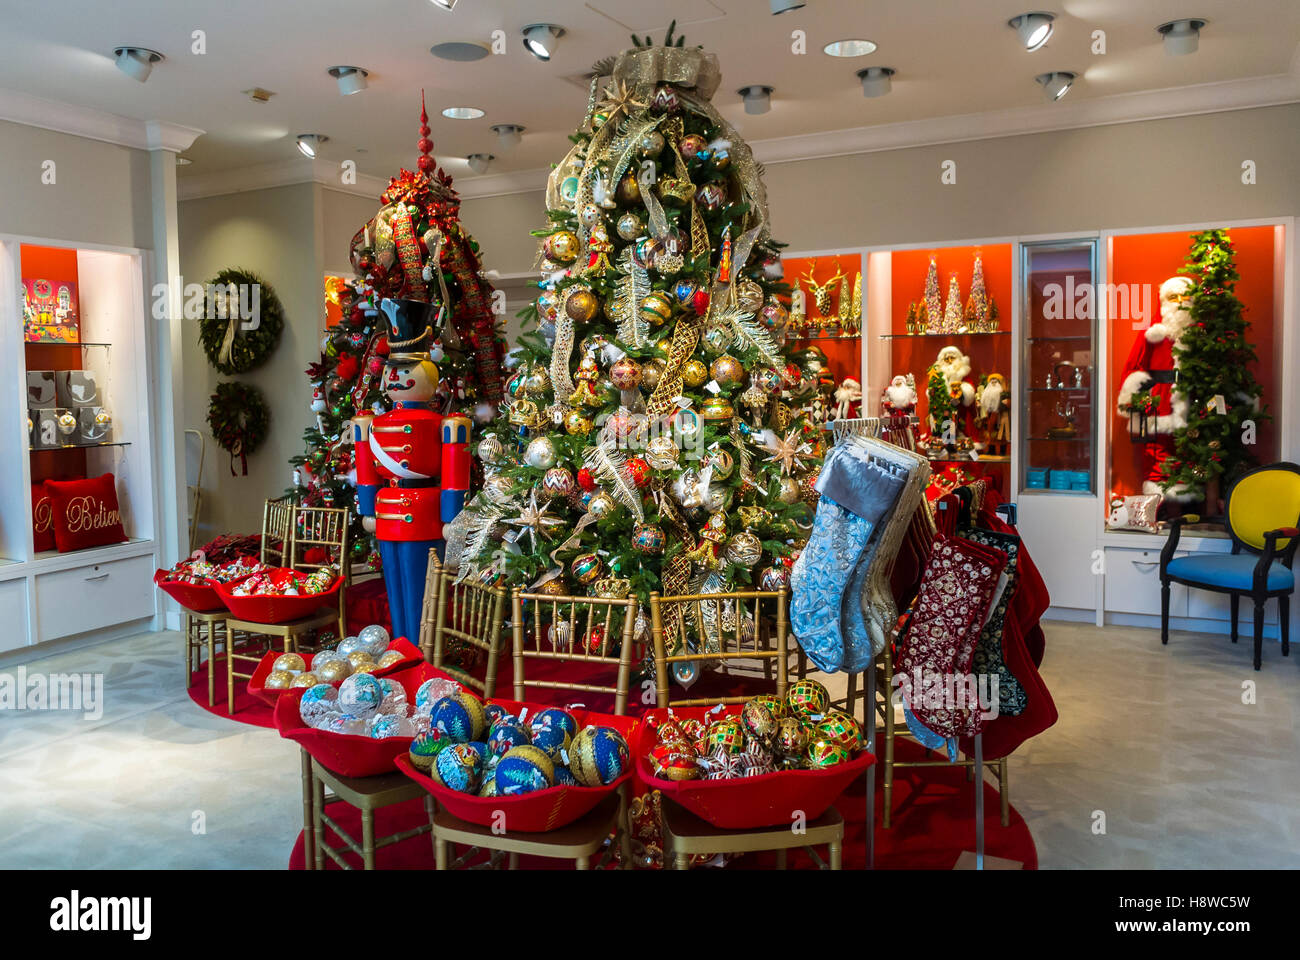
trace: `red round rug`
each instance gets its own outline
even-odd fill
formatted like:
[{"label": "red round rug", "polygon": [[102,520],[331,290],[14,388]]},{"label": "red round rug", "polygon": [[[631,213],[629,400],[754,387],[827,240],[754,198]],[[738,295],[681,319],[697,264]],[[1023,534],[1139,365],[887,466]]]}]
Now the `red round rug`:
[{"label": "red round rug", "polygon": [[[889,831],[880,826],[883,807],[882,770],[877,768],[875,835],[875,866],[879,869],[952,869],[964,851],[975,850],[974,783],[967,781],[965,768],[957,767],[899,768],[894,781],[894,817]],[[1038,869],[1037,852],[1028,827],[1013,805],[1010,810],[1010,825],[1004,829],[1000,822],[999,796],[994,786],[985,783],[985,855],[1018,862],[1026,869]],[[835,803],[845,821],[843,869],[863,869],[867,866],[865,840],[865,778],[858,779]],[[376,851],[376,869],[435,869],[431,837],[427,833]],[[419,826],[428,821],[421,798],[375,811],[376,838]],[[360,837],[360,811],[342,802],[329,805],[329,815],[355,837]],[[726,865],[728,869],[772,869],[775,865],[774,853],[744,855]],[[898,760],[922,759],[924,751],[918,744],[899,739],[894,746]],[[569,862],[526,857],[520,861],[523,869],[570,869]],[[789,869],[810,869],[815,865],[803,849],[789,853]],[[289,859],[289,869],[303,870],[303,841],[299,832]],[[343,844],[327,828],[325,841],[335,848]],[[345,858],[359,870],[360,858],[348,853]],[[327,869],[338,867],[326,857]]]},{"label": "red round rug", "polygon": [[[273,711],[266,703],[250,694],[247,689],[247,680],[236,677],[234,683],[235,696],[233,714],[227,711],[227,683],[225,654],[217,654],[214,661],[213,705],[208,704],[208,665],[205,660],[199,670],[190,675],[188,693],[195,703],[209,712],[224,718],[260,727],[274,728]],[[249,664],[240,662],[237,668],[247,673]]]}]

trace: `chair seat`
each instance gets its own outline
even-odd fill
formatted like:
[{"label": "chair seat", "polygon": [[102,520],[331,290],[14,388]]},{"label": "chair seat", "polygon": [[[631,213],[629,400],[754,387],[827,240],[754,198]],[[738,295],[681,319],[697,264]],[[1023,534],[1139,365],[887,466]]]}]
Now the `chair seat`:
[{"label": "chair seat", "polygon": [[734,853],[794,848],[837,840],[843,835],[843,817],[833,805],[819,817],[808,822],[804,833],[795,833],[787,823],[764,828],[744,829],[727,829],[716,827],[686,810],[668,798],[663,796],[661,803],[663,826],[672,847],[686,853]]},{"label": "chair seat", "polygon": [[338,617],[338,610],[324,606],[320,611],[299,619],[280,624],[267,624],[230,618],[226,621],[229,629],[278,636],[337,623]]},{"label": "chair seat", "polygon": [[617,825],[621,800],[619,792],[615,790],[589,813],[573,823],[548,832],[531,833],[519,832],[494,833],[492,827],[469,823],[453,816],[440,807],[434,815],[433,824],[435,835],[441,840],[514,853],[554,858],[570,859],[580,856],[589,856],[599,850]]},{"label": "chair seat", "polygon": [[313,758],[312,763],[313,774],[334,791],[335,796],[360,809],[376,809],[422,796],[424,792],[421,787],[403,774],[397,772],[361,778],[346,777],[329,770]]},{"label": "chair seat", "polygon": [[[1188,556],[1172,559],[1165,569],[1170,576],[1192,583],[1237,591],[1250,592],[1253,587],[1253,576],[1258,557],[1248,554],[1217,554]],[[1294,586],[1294,573],[1276,560],[1269,569],[1266,588],[1269,593],[1292,590]]]}]

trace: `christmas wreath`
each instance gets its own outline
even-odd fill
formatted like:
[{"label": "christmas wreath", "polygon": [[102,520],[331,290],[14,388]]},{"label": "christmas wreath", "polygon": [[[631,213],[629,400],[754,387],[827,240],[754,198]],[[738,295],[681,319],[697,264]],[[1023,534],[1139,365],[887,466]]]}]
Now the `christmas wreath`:
[{"label": "christmas wreath", "polygon": [[284,322],[283,307],[271,287],[257,275],[238,269],[224,269],[205,286],[205,307],[200,323],[200,343],[211,364],[223,375],[243,373],[258,367],[267,359],[279,340]]},{"label": "christmas wreath", "polygon": [[221,448],[229,452],[231,457],[231,474],[235,475],[235,458],[239,456],[243,475],[247,476],[247,455],[259,447],[267,436],[270,420],[270,411],[260,392],[253,386],[236,382],[220,382],[211,397],[207,418],[213,435]]}]

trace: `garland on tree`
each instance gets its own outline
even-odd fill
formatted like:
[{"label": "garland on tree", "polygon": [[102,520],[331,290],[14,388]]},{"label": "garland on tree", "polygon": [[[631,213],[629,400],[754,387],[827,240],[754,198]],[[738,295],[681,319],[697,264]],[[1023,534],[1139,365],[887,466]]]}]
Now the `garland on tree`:
[{"label": "garland on tree", "polygon": [[219,446],[231,454],[231,476],[235,475],[235,458],[240,458],[242,475],[247,475],[247,456],[261,446],[269,432],[270,411],[260,391],[252,385],[232,381],[220,382],[210,398],[207,418],[211,431]]},{"label": "garland on tree", "polygon": [[[246,373],[264,363],[278,343],[284,324],[283,307],[270,285],[256,275],[246,270],[233,268],[220,271],[206,286],[215,293],[212,304],[215,309],[206,310],[199,324],[200,343],[212,366],[223,375]],[[253,307],[254,299],[242,293],[257,287],[256,315],[245,317],[240,306]],[[233,295],[222,295],[227,290],[233,291]]]},{"label": "garland on tree", "polygon": [[[1253,374],[1257,358],[1254,346],[1245,338],[1250,326],[1234,289],[1239,276],[1235,262],[1235,252],[1227,231],[1219,229],[1193,234],[1188,263],[1179,271],[1195,281],[1190,295],[1190,323],[1173,349],[1179,373],[1174,390],[1188,398],[1188,423],[1174,432],[1174,453],[1164,462],[1162,488],[1180,487],[1197,496],[1205,496],[1207,486],[1222,477],[1229,483],[1258,463],[1252,449],[1259,424],[1269,417],[1260,404],[1262,388]],[[1206,504],[1209,513],[1217,512],[1217,502]]]}]

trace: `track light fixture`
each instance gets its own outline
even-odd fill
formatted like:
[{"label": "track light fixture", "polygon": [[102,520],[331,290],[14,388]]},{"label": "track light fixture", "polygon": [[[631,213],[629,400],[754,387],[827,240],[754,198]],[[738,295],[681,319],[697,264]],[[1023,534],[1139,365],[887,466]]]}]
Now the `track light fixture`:
[{"label": "track light fixture", "polygon": [[1027,52],[1032,52],[1041,48],[1052,35],[1054,28],[1054,17],[1051,13],[1037,12],[1020,15],[1008,21],[1008,25],[1016,30]]},{"label": "track light fixture", "polygon": [[455,6],[457,0],[431,0],[436,6],[446,11],[451,12]]},{"label": "track light fixture", "polygon": [[333,66],[326,72],[337,81],[340,94],[345,96],[357,93],[367,88],[368,84],[368,71],[356,66]]},{"label": "track light fixture", "polygon": [[1068,92],[1076,78],[1076,74],[1066,71],[1058,71],[1039,75],[1034,79],[1042,86],[1048,99],[1053,102],[1060,100]]},{"label": "track light fixture", "polygon": [[525,127],[519,124],[503,123],[493,125],[489,128],[497,135],[500,144],[503,149],[509,149],[520,144]]},{"label": "track light fixture", "polygon": [[118,69],[128,76],[142,83],[147,81],[155,64],[161,62],[165,59],[161,53],[147,48],[131,46],[119,46],[114,49],[115,63]]},{"label": "track light fixture", "polygon": [[1163,38],[1164,51],[1168,55],[1184,55],[1196,53],[1199,43],[1199,32],[1208,22],[1202,18],[1189,18],[1164,23],[1156,28]]},{"label": "track light fixture", "polygon": [[320,145],[328,141],[329,137],[325,135],[315,134],[299,134],[296,139],[297,147],[300,152],[309,159],[315,159]]},{"label": "track light fixture", "polygon": [[528,25],[523,28],[523,43],[525,47],[533,56],[542,61],[549,61],[553,54],[558,39],[564,36],[566,31],[563,27],[553,24],[542,23]]},{"label": "track light fixture", "polygon": [[873,98],[881,97],[891,92],[892,88],[892,77],[896,72],[893,68],[885,67],[870,67],[856,73],[862,84],[864,97]]},{"label": "track light fixture", "polygon": [[774,87],[763,85],[749,85],[737,91],[743,98],[745,114],[760,115],[769,112],[771,108],[771,97]]},{"label": "track light fixture", "polygon": [[806,0],[770,0],[770,6],[772,15],[778,15],[793,11],[802,8],[806,5]]}]

